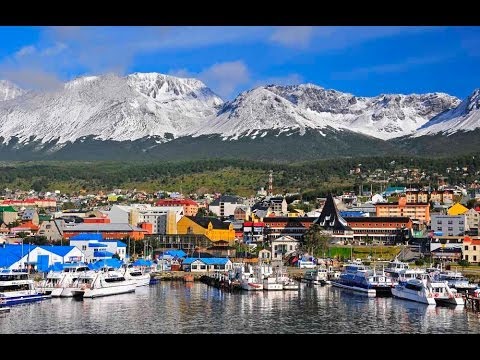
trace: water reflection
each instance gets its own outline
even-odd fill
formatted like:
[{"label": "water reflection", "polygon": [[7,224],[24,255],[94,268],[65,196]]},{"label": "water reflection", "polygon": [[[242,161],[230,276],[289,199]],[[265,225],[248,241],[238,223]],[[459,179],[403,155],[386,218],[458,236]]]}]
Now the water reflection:
[{"label": "water reflection", "polygon": [[136,293],[79,301],[57,298],[37,303],[13,307],[10,313],[0,316],[0,333],[210,333],[476,333],[480,332],[480,316],[467,311],[462,307],[451,308],[430,306],[404,300],[389,298],[372,298],[328,286],[322,287],[310,287],[302,284],[298,291],[227,293],[200,283],[164,282],[154,286],[137,288]]}]

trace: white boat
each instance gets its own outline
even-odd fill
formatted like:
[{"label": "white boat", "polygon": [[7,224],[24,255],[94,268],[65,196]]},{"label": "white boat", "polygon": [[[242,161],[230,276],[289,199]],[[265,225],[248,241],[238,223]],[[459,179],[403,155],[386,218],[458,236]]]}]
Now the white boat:
[{"label": "white boat", "polygon": [[408,263],[399,261],[397,257],[392,261],[390,261],[384,271],[387,276],[392,279],[394,285],[398,284],[401,281],[406,281],[410,279],[414,279],[418,276],[424,273],[426,271],[423,269],[411,269]]},{"label": "white boat", "polygon": [[328,272],[326,268],[324,267],[320,267],[316,269],[306,270],[302,279],[301,278],[301,282],[313,285],[319,285],[323,286],[327,283],[328,279]]},{"label": "white boat", "polygon": [[240,281],[240,285],[242,289],[249,291],[254,291],[263,290],[263,277],[262,268],[258,267],[253,267],[249,264],[245,266],[247,268],[245,271],[245,267],[240,267],[242,268],[237,269],[237,277]]},{"label": "white boat", "polygon": [[80,275],[84,275],[86,273],[95,273],[91,270],[84,264],[80,264],[64,264],[64,266],[61,279],[56,283],[55,288],[51,292],[52,297],[73,297],[72,289],[76,280],[77,280]]},{"label": "white boat", "polygon": [[430,305],[437,305],[441,304],[454,305],[464,305],[464,300],[462,295],[451,289],[446,282],[433,280],[429,274],[425,273],[414,279],[409,279],[404,281],[400,281],[392,290],[392,295],[395,297],[418,302]]},{"label": "white boat", "polygon": [[35,289],[33,280],[29,279],[27,272],[19,272],[5,269],[0,272],[0,306],[6,306],[39,301],[51,298],[50,295],[40,293]]},{"label": "white boat", "polygon": [[64,275],[63,270],[61,271],[50,270],[47,275],[45,279],[40,284],[37,288],[36,288],[38,292],[43,293],[48,295],[52,293],[53,290],[59,286],[57,286]]},{"label": "white boat", "polygon": [[280,268],[277,273],[277,281],[279,281],[283,286],[283,290],[298,290],[299,286],[297,282],[288,276],[288,275],[287,271],[282,268]]},{"label": "white boat", "polygon": [[279,281],[279,280],[276,275],[271,275],[269,276],[263,280],[263,289],[266,290],[272,291],[273,290],[283,290],[283,283]]},{"label": "white boat", "polygon": [[88,298],[93,298],[134,292],[137,285],[135,280],[126,280],[122,273],[112,268],[104,268],[93,273],[89,272],[83,275],[80,275],[76,281],[72,290],[73,297]]},{"label": "white boat", "polygon": [[150,283],[151,277],[150,273],[145,271],[146,267],[143,271],[141,268],[133,266],[134,265],[128,264],[130,265],[125,265],[123,266],[124,272],[123,274],[126,280],[131,280],[135,281],[137,287],[142,286],[148,286]]},{"label": "white boat", "polygon": [[345,265],[345,268],[338,279],[331,280],[331,284],[334,286],[351,290],[363,293],[370,297],[383,295],[390,296],[393,283],[391,279],[383,272],[378,272],[367,267],[361,264],[352,263]]},{"label": "white boat", "polygon": [[463,276],[461,272],[453,271],[444,271],[434,274],[434,278],[439,281],[447,281],[449,287],[455,289],[459,292],[467,292],[475,290],[477,288],[477,284],[469,283],[469,280],[464,276]]}]

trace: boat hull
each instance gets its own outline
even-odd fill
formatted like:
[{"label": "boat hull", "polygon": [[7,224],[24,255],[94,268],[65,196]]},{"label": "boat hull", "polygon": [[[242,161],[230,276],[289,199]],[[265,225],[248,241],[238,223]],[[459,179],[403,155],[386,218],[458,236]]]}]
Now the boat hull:
[{"label": "boat hull", "polygon": [[331,281],[331,285],[337,287],[353,291],[367,295],[369,297],[375,297],[376,295],[376,290],[374,289],[369,289],[355,286],[351,285],[344,284],[340,282],[336,281]]},{"label": "boat hull", "polygon": [[51,295],[41,294],[42,293],[38,293],[36,294],[27,295],[23,295],[8,297],[4,297],[0,299],[0,306],[4,306],[17,305],[19,304],[35,302],[44,300],[52,298],[51,297]]},{"label": "boat hull", "polygon": [[400,290],[395,287],[391,291],[393,296],[397,298],[413,301],[426,304],[429,305],[436,305],[436,300],[432,297],[423,296],[422,294],[418,294],[418,292],[413,293]]},{"label": "boat hull", "polygon": [[94,298],[108,296],[128,293],[135,292],[136,284],[132,283],[133,284],[128,284],[111,287],[98,288],[90,289],[78,289],[72,290],[73,297]]}]

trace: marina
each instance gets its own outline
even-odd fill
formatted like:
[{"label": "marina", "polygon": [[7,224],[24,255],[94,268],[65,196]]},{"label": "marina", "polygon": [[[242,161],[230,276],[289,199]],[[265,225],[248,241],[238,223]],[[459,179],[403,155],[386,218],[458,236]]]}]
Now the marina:
[{"label": "marina", "polygon": [[[477,314],[462,307],[432,306],[390,297],[370,298],[363,295],[330,286],[314,287],[302,284],[298,291],[245,291],[230,293],[199,282],[168,281],[152,286],[139,287],[132,293],[79,301],[72,298],[53,298],[47,301],[11,307],[10,313],[4,315],[0,324],[0,333],[46,332],[51,333],[105,333],[109,334],[124,333],[160,334],[165,333],[246,333],[250,334],[273,333],[303,334],[308,333],[373,333],[480,333],[480,324]],[[107,321],[114,313],[115,322]]]}]

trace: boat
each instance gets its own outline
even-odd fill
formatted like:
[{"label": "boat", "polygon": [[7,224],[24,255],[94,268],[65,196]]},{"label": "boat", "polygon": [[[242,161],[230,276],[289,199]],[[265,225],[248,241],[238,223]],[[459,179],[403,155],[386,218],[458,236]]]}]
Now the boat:
[{"label": "boat", "polygon": [[0,313],[9,313],[11,309],[11,308],[6,306],[2,306],[1,308],[0,306]]},{"label": "boat", "polygon": [[263,289],[266,290],[270,291],[275,290],[283,290],[283,284],[278,277],[274,275],[271,275],[263,279]]},{"label": "boat", "polygon": [[304,275],[301,280],[302,283],[306,283],[312,285],[319,285],[323,286],[327,284],[328,278],[328,272],[326,268],[324,267],[319,267],[319,268],[307,270],[305,271]]},{"label": "boat", "polygon": [[344,265],[345,269],[340,275],[338,279],[330,280],[333,286],[351,290],[363,293],[370,297],[381,296],[391,296],[391,288],[394,286],[391,278],[387,277],[384,272],[378,272],[368,268],[364,265],[355,263]]},{"label": "boat", "polygon": [[409,279],[404,281],[400,281],[392,290],[392,295],[395,297],[414,301],[431,305],[464,305],[465,303],[462,295],[458,293],[453,289],[450,289],[446,281],[439,281],[432,278],[430,274],[425,273],[418,276],[414,279]]},{"label": "boat", "polygon": [[283,286],[283,290],[297,290],[299,289],[299,285],[296,281],[289,277],[287,271],[281,267],[277,272],[277,281],[279,281]]},{"label": "boat", "polygon": [[89,272],[79,276],[71,290],[74,298],[93,298],[134,292],[137,285],[136,280],[126,280],[123,274],[119,271],[112,268],[105,267],[93,273]]},{"label": "boat", "polygon": [[431,288],[427,286],[425,279],[421,278],[414,278],[401,281],[391,290],[394,297],[402,299],[409,300],[430,305],[436,305],[436,302],[431,291]]},{"label": "boat", "polygon": [[151,276],[150,273],[145,271],[146,267],[142,272],[142,269],[131,264],[127,264],[129,265],[123,265],[124,270],[123,274],[126,280],[132,280],[136,282],[136,286],[145,286],[150,285]]},{"label": "boat", "polygon": [[469,282],[469,280],[464,276],[463,276],[461,272],[453,271],[442,271],[434,275],[435,280],[442,281],[447,281],[448,287],[455,289],[459,292],[470,292],[476,289],[477,285]]},{"label": "boat", "polygon": [[244,265],[246,266],[241,266],[235,270],[235,278],[240,281],[240,286],[243,290],[252,291],[256,291],[263,290],[264,286],[263,285],[263,279],[264,277],[262,273],[262,268],[258,266],[254,268],[249,264]]},{"label": "boat", "polygon": [[401,281],[405,281],[409,279],[415,279],[419,275],[423,274],[426,271],[423,269],[411,269],[408,263],[399,261],[397,257],[392,261],[390,261],[384,271],[387,276],[392,279],[395,286]]},{"label": "boat", "polygon": [[59,283],[63,276],[64,275],[63,270],[57,271],[59,270],[50,270],[47,275],[45,279],[40,284],[37,288],[36,288],[38,292],[50,295],[55,288],[57,288]]},{"label": "boat", "polygon": [[89,268],[86,264],[78,263],[73,263],[71,264],[65,264],[62,272],[62,276],[59,281],[55,284],[55,288],[51,292],[51,297],[73,297],[72,289],[76,280],[77,280],[79,276],[89,272],[91,273],[95,272]]},{"label": "boat", "polygon": [[6,306],[39,301],[51,298],[51,296],[37,291],[34,286],[34,281],[28,278],[28,273],[23,271],[16,271],[5,269],[0,271],[0,306]]}]

